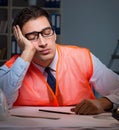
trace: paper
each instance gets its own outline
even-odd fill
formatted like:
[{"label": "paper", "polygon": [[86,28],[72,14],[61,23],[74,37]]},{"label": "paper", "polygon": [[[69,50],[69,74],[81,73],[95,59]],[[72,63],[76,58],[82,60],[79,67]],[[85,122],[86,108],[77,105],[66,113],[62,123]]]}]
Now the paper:
[{"label": "paper", "polygon": [[[68,107],[15,107],[15,108],[10,110],[10,114],[15,116],[16,114],[16,116],[33,117],[33,118],[38,117],[36,118],[40,117],[53,118],[59,118],[59,119],[63,117],[64,117],[64,114],[63,115],[58,113],[59,114],[55,113],[47,112],[39,111],[39,109],[42,110],[51,110],[61,112],[68,112],[74,114],[74,113],[69,110],[72,108]],[[69,114],[66,114],[65,117],[67,115]]]},{"label": "paper", "polygon": [[[91,116],[87,115],[75,115],[74,113],[70,114],[60,114],[44,112],[38,111],[40,109],[54,110],[59,111],[70,112],[71,107],[15,107],[15,108],[10,110],[10,114],[12,115],[23,116],[25,117],[20,117],[10,116],[8,119],[8,120],[0,122],[0,128],[35,128],[46,128],[44,127],[51,128],[61,128],[65,127],[70,128],[108,128],[108,129],[111,128],[111,129],[112,130],[112,128],[116,128],[114,130],[117,128],[119,128],[119,122],[112,117],[111,114],[112,113],[107,113],[96,115]],[[47,117],[50,119],[44,118],[38,118],[41,117]],[[59,118],[55,120],[49,118]],[[32,117],[33,115],[33,118],[27,118],[27,116]]]}]

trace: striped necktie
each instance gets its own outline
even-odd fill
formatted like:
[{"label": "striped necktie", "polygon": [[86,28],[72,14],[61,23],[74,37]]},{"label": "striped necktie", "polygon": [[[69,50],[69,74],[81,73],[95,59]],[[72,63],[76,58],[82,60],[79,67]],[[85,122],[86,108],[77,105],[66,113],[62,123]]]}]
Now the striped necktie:
[{"label": "striped necktie", "polygon": [[48,75],[47,80],[48,83],[52,89],[55,94],[56,84],[56,80],[52,73],[49,71],[52,70],[48,67],[44,69],[46,70],[44,71],[46,71]]}]

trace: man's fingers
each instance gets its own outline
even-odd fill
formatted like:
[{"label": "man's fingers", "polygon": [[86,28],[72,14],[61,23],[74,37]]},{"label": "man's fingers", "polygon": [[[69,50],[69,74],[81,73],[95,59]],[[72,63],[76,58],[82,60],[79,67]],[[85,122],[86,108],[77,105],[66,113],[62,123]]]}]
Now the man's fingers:
[{"label": "man's fingers", "polygon": [[83,100],[80,104],[76,105],[76,107],[71,109],[71,111],[77,113],[75,114],[80,114],[81,111],[81,114],[84,110],[82,109],[85,109],[85,104],[84,106],[85,102]]}]

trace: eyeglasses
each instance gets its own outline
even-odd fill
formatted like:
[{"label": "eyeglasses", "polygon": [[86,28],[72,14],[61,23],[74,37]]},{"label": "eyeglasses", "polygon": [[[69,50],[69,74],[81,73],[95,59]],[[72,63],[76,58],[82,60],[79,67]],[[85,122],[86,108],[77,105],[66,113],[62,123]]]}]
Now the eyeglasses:
[{"label": "eyeglasses", "polygon": [[34,40],[32,41],[37,40],[39,39],[39,34],[41,34],[41,36],[45,38],[46,36],[46,38],[51,36],[55,33],[54,32],[53,28],[49,27],[46,28],[39,32],[36,31],[25,34],[25,37],[29,40]]}]

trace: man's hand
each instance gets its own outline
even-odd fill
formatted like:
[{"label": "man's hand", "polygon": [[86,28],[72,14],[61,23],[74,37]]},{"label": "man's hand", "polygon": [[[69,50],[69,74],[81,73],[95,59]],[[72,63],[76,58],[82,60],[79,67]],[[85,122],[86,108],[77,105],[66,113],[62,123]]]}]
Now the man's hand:
[{"label": "man's hand", "polygon": [[80,103],[76,105],[76,107],[71,109],[71,111],[76,113],[77,114],[86,115],[90,115],[97,114],[105,112],[105,110],[111,109],[112,108],[112,104],[111,101],[110,101],[106,98],[102,98],[98,99],[94,99],[96,100],[90,99],[86,99],[84,100]]},{"label": "man's hand", "polygon": [[23,35],[19,26],[17,25],[13,27],[13,33],[17,41],[17,42],[20,47],[20,49],[24,50],[25,49],[30,48],[30,45],[32,47],[33,46],[30,41],[26,39]]},{"label": "man's hand", "polygon": [[31,41],[27,40],[23,35],[19,26],[17,25],[13,27],[13,32],[19,46],[22,51],[21,58],[22,58],[26,61],[31,62],[36,51],[36,49],[34,43],[31,43]]}]

